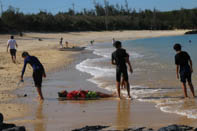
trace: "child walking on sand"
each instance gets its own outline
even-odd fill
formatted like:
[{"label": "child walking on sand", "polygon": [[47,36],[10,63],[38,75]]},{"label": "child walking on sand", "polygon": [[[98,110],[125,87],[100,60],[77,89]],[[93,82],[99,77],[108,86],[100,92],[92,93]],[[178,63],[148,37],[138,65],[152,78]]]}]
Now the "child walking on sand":
[{"label": "child walking on sand", "polygon": [[194,98],[195,96],[194,90],[191,77],[193,70],[192,65],[192,61],[188,53],[184,51],[181,50],[181,45],[177,43],[177,44],[174,45],[174,49],[176,52],[175,58],[176,70],[177,79],[180,79],[181,83],[182,81],[182,86],[184,93],[185,98],[189,96],[187,94],[186,81],[187,81],[193,96]]}]

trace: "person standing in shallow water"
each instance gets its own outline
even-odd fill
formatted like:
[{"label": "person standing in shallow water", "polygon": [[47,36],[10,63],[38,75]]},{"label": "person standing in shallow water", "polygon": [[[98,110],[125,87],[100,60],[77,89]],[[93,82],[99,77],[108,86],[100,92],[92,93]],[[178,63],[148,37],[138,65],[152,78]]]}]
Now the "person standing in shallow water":
[{"label": "person standing in shallow water", "polygon": [[7,51],[8,53],[8,48],[10,48],[10,53],[13,63],[16,63],[16,49],[18,46],[16,40],[15,41],[14,36],[11,36],[7,43]]},{"label": "person standing in shallow water", "polygon": [[60,43],[60,48],[63,48],[63,38],[61,36],[60,40],[59,45]]},{"label": "person standing in shallow water", "polygon": [[30,56],[28,52],[24,52],[23,51],[22,56],[24,59],[24,64],[21,76],[21,81],[23,81],[23,78],[27,64],[30,64],[32,66],[33,70],[33,77],[34,83],[38,93],[39,97],[40,100],[44,100],[42,93],[42,88],[41,90],[42,84],[42,77],[46,77],[45,70],[43,66],[40,62],[37,57],[33,56]]},{"label": "person standing in shallow water", "polygon": [[176,52],[175,59],[176,69],[176,73],[177,79],[180,79],[184,93],[185,98],[189,96],[187,94],[186,81],[187,81],[193,96],[194,98],[195,96],[194,90],[191,77],[193,72],[192,63],[192,61],[188,53],[184,51],[182,51],[181,47],[182,46],[178,43],[173,46],[175,47],[173,47]]},{"label": "person standing in shallow water", "polygon": [[122,48],[121,43],[120,41],[116,41],[114,44],[114,45],[116,49],[117,50],[112,53],[112,64],[115,65],[116,65],[116,85],[117,89],[118,97],[121,98],[120,91],[120,87],[121,75],[123,75],[123,77],[125,84],[127,88],[128,97],[131,98],[130,93],[130,85],[128,79],[128,75],[126,62],[129,66],[129,69],[131,73],[133,72],[132,67],[129,61],[128,57],[129,57],[127,53],[126,54],[126,50]]}]

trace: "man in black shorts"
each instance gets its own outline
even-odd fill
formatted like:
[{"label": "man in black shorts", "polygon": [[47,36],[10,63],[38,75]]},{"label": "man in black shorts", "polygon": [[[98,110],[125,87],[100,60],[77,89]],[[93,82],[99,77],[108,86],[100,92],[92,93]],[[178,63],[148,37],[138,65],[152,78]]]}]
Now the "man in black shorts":
[{"label": "man in black shorts", "polygon": [[131,98],[130,93],[130,87],[128,79],[128,76],[127,67],[126,62],[129,66],[129,69],[131,73],[133,72],[132,67],[129,61],[128,57],[129,57],[127,53],[126,54],[126,50],[121,47],[121,43],[120,41],[116,41],[114,44],[114,46],[116,49],[117,50],[112,53],[112,64],[115,65],[116,65],[116,82],[117,90],[119,98],[121,97],[120,92],[120,87],[121,75],[123,75],[123,77],[126,87],[127,87],[128,97]]},{"label": "man in black shorts", "polygon": [[[180,79],[181,83],[182,81],[182,86],[184,93],[185,98],[189,96],[187,94],[186,81],[187,81],[193,96],[194,98],[195,96],[194,90],[192,82],[191,77],[193,70],[192,65],[192,61],[188,53],[184,51],[181,50],[181,45],[177,43],[177,44],[174,45],[174,50],[175,50],[177,54],[175,56],[176,71],[177,79]],[[180,74],[180,78],[179,76]]]},{"label": "man in black shorts", "polygon": [[33,70],[33,78],[35,86],[37,89],[37,90],[39,97],[40,100],[44,100],[42,93],[41,86],[42,88],[42,77],[46,77],[45,71],[43,66],[40,62],[37,57],[33,56],[31,56],[27,53],[29,52],[24,52],[23,51],[22,56],[24,59],[24,64],[21,76],[21,81],[23,81],[23,75],[24,75],[27,64],[30,64],[32,66]]},{"label": "man in black shorts", "polygon": [[10,48],[10,53],[13,63],[16,63],[16,49],[18,46],[15,39],[14,40],[14,36],[11,36],[7,43],[7,51],[8,53],[8,48]]}]

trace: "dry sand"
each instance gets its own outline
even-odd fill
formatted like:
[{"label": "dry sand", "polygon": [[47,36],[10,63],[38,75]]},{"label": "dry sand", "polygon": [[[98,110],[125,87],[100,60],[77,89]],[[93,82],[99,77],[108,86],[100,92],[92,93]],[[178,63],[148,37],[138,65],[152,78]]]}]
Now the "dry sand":
[{"label": "dry sand", "polygon": [[[64,42],[68,41],[70,47],[75,46],[80,46],[89,44],[90,39],[96,42],[109,42],[114,38],[117,40],[125,40],[132,39],[153,37],[166,36],[180,35],[184,34],[187,30],[176,30],[174,31],[126,31],[104,32],[81,32],[59,33],[25,33],[23,37],[15,36],[18,44],[17,60],[17,64],[13,64],[10,57],[10,54],[6,52],[6,45],[9,35],[0,35],[0,94],[0,112],[4,114],[6,120],[10,120],[14,118],[18,118],[23,116],[29,112],[29,106],[22,104],[16,104],[11,102],[11,100],[18,97],[10,91],[17,89],[17,84],[19,80],[23,64],[23,60],[21,57],[21,51],[28,51],[32,55],[37,56],[43,64],[47,72],[57,70],[62,67],[67,65],[72,62],[73,56],[77,52],[67,51],[58,51],[60,37],[64,37]],[[31,76],[32,70],[30,66],[28,66],[25,75],[26,77]],[[37,40],[41,37],[41,41]]]}]

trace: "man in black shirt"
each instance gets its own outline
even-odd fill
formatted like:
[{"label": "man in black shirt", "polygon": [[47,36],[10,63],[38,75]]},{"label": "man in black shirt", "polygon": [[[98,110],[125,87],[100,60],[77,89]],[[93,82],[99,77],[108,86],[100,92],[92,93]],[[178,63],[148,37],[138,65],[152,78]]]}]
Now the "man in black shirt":
[{"label": "man in black shirt", "polygon": [[[192,61],[188,53],[184,51],[181,50],[181,45],[177,43],[177,44],[174,45],[174,50],[175,50],[177,54],[175,55],[175,59],[176,69],[177,79],[181,78],[180,79],[180,80],[182,83],[182,87],[184,91],[184,96],[187,97],[188,97],[187,93],[186,82],[187,81],[193,96],[194,98],[195,96],[194,90],[192,82],[191,77],[193,70],[192,65]],[[180,74],[180,78],[179,76]]]},{"label": "man in black shirt", "polygon": [[130,93],[130,87],[128,79],[128,76],[126,62],[129,66],[129,69],[131,73],[133,72],[132,67],[128,58],[129,57],[128,54],[127,54],[125,49],[121,48],[121,43],[120,41],[116,41],[114,44],[114,45],[116,49],[117,50],[112,53],[112,64],[115,65],[116,65],[116,80],[117,90],[119,98],[120,98],[120,85],[121,75],[123,75],[124,80],[127,87],[128,97],[131,98]]}]

